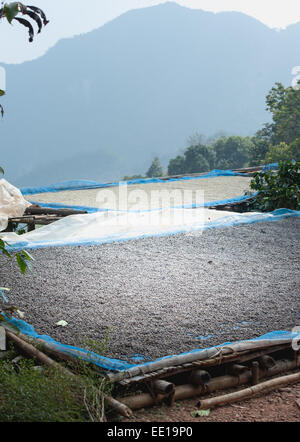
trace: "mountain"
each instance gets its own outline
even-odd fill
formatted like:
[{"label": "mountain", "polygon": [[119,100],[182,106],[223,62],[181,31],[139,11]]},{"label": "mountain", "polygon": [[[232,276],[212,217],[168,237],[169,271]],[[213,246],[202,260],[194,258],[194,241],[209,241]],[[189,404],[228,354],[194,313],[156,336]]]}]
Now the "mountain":
[{"label": "mountain", "polygon": [[217,14],[185,8],[173,3],[166,3],[158,6],[130,11],[95,31],[69,39],[62,40],[39,59],[18,65],[6,65],[7,94],[2,101],[6,115],[1,125],[1,165],[6,169],[6,178],[18,186],[42,185],[69,179],[116,180],[127,174],[143,173],[147,170],[154,156],[158,156],[164,165],[186,145],[186,139],[196,131],[209,136],[221,130],[229,134],[251,135],[271,118],[265,110],[265,96],[277,80],[288,86],[292,81],[291,70],[300,63],[296,49],[300,36],[300,23],[281,31],[272,30],[260,22],[241,13],[229,12]]}]

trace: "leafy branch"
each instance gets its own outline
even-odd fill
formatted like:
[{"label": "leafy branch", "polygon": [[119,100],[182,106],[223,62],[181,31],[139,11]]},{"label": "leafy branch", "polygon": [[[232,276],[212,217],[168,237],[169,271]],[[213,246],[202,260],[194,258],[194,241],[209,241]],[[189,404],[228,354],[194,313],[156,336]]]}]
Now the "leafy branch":
[{"label": "leafy branch", "polygon": [[49,23],[45,14],[40,8],[34,6],[30,6],[24,5],[20,2],[14,2],[10,3],[5,3],[0,10],[0,18],[6,18],[10,25],[14,19],[27,28],[28,28],[29,38],[29,42],[32,42],[34,38],[34,29],[31,22],[27,19],[17,16],[20,14],[27,16],[35,22],[38,28],[37,33],[40,33],[43,27]]},{"label": "leafy branch", "polygon": [[[0,255],[4,255],[6,258],[11,259],[15,256],[18,266],[22,274],[26,273],[27,269],[31,270],[31,260],[33,260],[32,256],[27,252],[23,250],[14,254],[9,249],[9,244],[5,241],[0,238]],[[5,306],[1,301],[8,302],[3,291],[8,290],[0,287],[0,311],[8,313],[11,306]],[[0,175],[4,174],[4,170],[0,167]],[[17,310],[17,308],[14,309]],[[1,319],[1,314],[0,317]]]},{"label": "leafy branch", "polygon": [[[40,33],[43,27],[49,23],[45,14],[41,9],[35,6],[28,6],[24,5],[20,2],[2,3],[3,6],[0,9],[0,19],[6,19],[11,25],[14,19],[15,20],[28,29],[29,37],[29,42],[32,42],[35,34],[33,25],[29,20],[18,16],[20,14],[24,16],[27,16],[36,23],[38,29],[36,33]],[[0,113],[3,119],[4,113],[4,108],[0,103]],[[0,89],[0,97],[4,96],[6,92]]]}]

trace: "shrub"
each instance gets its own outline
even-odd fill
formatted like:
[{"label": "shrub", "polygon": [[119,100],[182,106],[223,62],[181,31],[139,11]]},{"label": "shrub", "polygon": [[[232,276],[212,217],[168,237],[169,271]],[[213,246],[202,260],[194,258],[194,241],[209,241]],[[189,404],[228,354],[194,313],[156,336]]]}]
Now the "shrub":
[{"label": "shrub", "polygon": [[285,208],[295,210],[300,210],[300,162],[292,161],[279,162],[278,171],[268,170],[257,173],[255,173],[253,179],[250,184],[250,188],[258,192],[250,209],[257,209],[261,211],[271,211],[280,208]]}]

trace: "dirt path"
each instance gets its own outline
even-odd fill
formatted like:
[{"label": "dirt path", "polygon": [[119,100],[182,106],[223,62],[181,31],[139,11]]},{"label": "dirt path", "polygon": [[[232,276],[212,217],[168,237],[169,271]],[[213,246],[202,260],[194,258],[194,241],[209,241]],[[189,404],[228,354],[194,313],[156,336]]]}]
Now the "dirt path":
[{"label": "dirt path", "polygon": [[172,409],[166,405],[158,406],[148,409],[136,411],[133,418],[123,421],[132,422],[230,422],[300,422],[300,384],[281,388],[265,395],[258,396],[248,400],[212,409],[209,416],[201,417],[192,417],[191,413],[197,409],[197,403],[199,399],[195,398],[183,401],[177,401]]}]

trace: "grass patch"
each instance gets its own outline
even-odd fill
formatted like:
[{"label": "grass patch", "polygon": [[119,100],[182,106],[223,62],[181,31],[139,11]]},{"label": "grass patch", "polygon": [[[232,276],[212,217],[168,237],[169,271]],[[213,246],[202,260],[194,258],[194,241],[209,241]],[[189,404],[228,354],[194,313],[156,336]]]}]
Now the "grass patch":
[{"label": "grass patch", "polygon": [[[12,347],[7,358],[0,360],[0,422],[100,422],[104,420],[105,405],[103,398],[100,393],[110,394],[110,386],[104,378],[103,371],[94,366],[79,359],[68,365],[75,376],[66,376],[60,369],[51,367],[39,367],[33,359],[23,358],[16,363],[11,362],[16,353]],[[88,342],[91,350],[103,350],[107,348],[107,339],[104,343]]]}]

